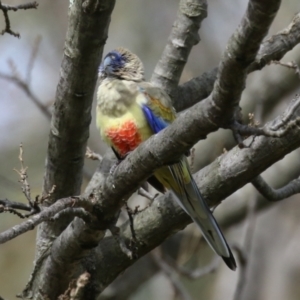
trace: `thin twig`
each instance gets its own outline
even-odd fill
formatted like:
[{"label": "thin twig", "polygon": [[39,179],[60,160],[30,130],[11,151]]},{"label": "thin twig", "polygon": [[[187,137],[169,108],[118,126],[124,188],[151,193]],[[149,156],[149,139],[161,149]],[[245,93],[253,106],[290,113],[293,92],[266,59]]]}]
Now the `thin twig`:
[{"label": "thin twig", "polygon": [[133,258],[137,258],[138,256],[137,257],[136,247],[137,243],[137,239],[134,227],[134,220],[133,216],[139,212],[139,206],[135,207],[135,208],[133,211],[125,202],[125,207],[128,214],[130,227],[132,238],[131,236],[130,244],[130,248],[132,251]]},{"label": "thin twig", "polygon": [[300,76],[300,69],[296,62],[293,61],[285,63],[280,61],[274,60],[273,60],[269,63],[271,64],[275,64],[291,69],[293,69],[298,76],[299,78]]},{"label": "thin twig", "polygon": [[34,201],[32,200],[31,195],[30,186],[27,179],[28,179],[28,176],[27,171],[28,167],[24,167],[23,152],[23,146],[21,142],[20,146],[19,157],[18,156],[21,165],[20,170],[18,170],[14,168],[14,171],[20,176],[20,180],[19,182],[21,183],[22,191],[28,201],[31,206],[33,206]]},{"label": "thin twig", "polygon": [[246,285],[247,281],[247,272],[249,265],[248,258],[249,260],[249,254],[251,249],[253,238],[256,222],[256,217],[255,213],[257,202],[257,196],[249,202],[247,218],[248,220],[248,226],[246,230],[245,239],[243,247],[240,247],[236,245],[232,248],[236,251],[239,262],[239,277],[233,300],[238,300],[242,299],[242,295]]},{"label": "thin twig", "polygon": [[0,205],[4,206],[2,207],[17,209],[27,211],[31,211],[32,207],[27,204],[21,203],[22,202],[17,202],[6,199],[0,199]]},{"label": "thin twig", "polygon": [[100,154],[93,151],[88,147],[86,147],[86,150],[85,157],[92,160],[99,160],[97,161],[101,162],[103,158],[102,157]]},{"label": "thin twig", "polygon": [[287,124],[292,118],[295,113],[299,108],[300,104],[300,98],[298,94],[296,94],[294,100],[293,98],[288,109],[285,114],[281,119],[281,120],[274,125],[270,127],[271,129],[271,130],[275,131]]},{"label": "thin twig", "polygon": [[71,216],[74,217],[78,217],[82,219],[86,223],[91,223],[93,220],[94,219],[92,215],[84,209],[82,208],[77,208],[69,207],[59,212],[53,217],[49,220],[52,221],[57,221],[59,218]]},{"label": "thin twig", "polygon": [[130,225],[131,232],[133,241],[137,241],[136,236],[134,228],[134,221],[133,217],[138,211],[138,207],[139,209],[138,205],[133,211],[127,204],[127,203],[125,204],[126,210],[128,214]]},{"label": "thin twig", "polygon": [[300,193],[300,177],[296,179],[293,180],[283,187],[278,189],[275,189],[268,185],[265,181],[261,176],[258,176],[251,181],[251,182],[256,189],[269,201],[276,202],[276,201],[280,201],[289,197],[296,194]]},{"label": "thin twig", "polygon": [[266,124],[263,128],[258,128],[251,126],[242,124],[235,120],[229,127],[232,131],[235,138],[238,142],[240,148],[246,147],[243,142],[242,136],[251,136],[249,135],[259,136],[263,135],[263,136],[280,138],[286,135],[289,131],[291,129],[296,126],[300,123],[300,117],[295,117],[295,112],[299,109],[300,105],[300,96],[296,94],[296,98],[292,100],[289,108],[288,109],[286,114],[282,117],[280,121],[277,121],[275,125],[267,126]]},{"label": "thin twig", "polygon": [[2,4],[1,0],[0,2],[0,10],[2,10],[4,16],[5,22],[5,27],[2,31],[1,33],[3,36],[6,32],[7,33],[19,38],[20,36],[20,34],[12,30],[11,27],[10,20],[8,15],[8,11],[13,11],[31,9],[35,9],[38,7],[38,3],[36,2],[32,2],[24,4],[17,5],[11,6],[13,5]]},{"label": "thin twig", "polygon": [[162,259],[161,250],[159,247],[150,253],[154,261],[161,270],[166,276],[169,280],[173,287],[176,294],[177,294],[184,300],[190,300],[192,299],[188,292],[184,286],[181,282],[178,275],[171,266]]},{"label": "thin twig", "polygon": [[204,276],[212,273],[216,271],[220,264],[221,260],[219,256],[215,256],[211,263],[206,266],[199,268],[198,268],[191,270],[188,269],[178,265],[175,261],[168,256],[165,260],[169,265],[173,267],[176,272],[192,280],[194,280]]},{"label": "thin twig", "polygon": [[67,197],[69,198],[64,198],[57,201],[51,206],[46,208],[39,213],[33,216],[29,219],[20,224],[16,225],[5,231],[0,234],[0,245],[28,231],[34,229],[38,225],[43,222],[50,219],[59,212],[66,208],[71,206],[74,207],[89,207],[89,211],[92,211],[92,203],[87,199],[83,197]]},{"label": "thin twig", "polygon": [[33,93],[31,89],[25,81],[19,78],[14,75],[9,75],[2,73],[0,73],[0,78],[10,81],[14,83],[20,88],[24,91],[29,98],[39,109],[49,121],[51,118],[51,114],[47,106],[43,104],[42,103]]}]

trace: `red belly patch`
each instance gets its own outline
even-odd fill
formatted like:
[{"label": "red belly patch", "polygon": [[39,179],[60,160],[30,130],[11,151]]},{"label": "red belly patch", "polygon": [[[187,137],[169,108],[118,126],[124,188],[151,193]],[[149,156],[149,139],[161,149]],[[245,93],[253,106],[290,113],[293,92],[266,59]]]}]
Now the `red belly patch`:
[{"label": "red belly patch", "polygon": [[113,145],[121,156],[124,156],[131,151],[132,151],[142,142],[140,134],[138,132],[135,122],[131,121],[127,121],[123,123],[118,127],[112,127],[106,130],[105,133],[107,138],[111,141]]}]

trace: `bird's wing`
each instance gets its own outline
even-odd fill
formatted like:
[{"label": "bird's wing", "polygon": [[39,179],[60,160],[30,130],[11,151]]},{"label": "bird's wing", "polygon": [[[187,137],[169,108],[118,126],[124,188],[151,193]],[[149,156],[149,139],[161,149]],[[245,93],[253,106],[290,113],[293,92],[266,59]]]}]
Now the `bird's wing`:
[{"label": "bird's wing", "polygon": [[149,125],[154,133],[157,133],[166,127],[173,122],[176,117],[175,109],[173,108],[170,97],[161,89],[150,84],[151,83],[143,82],[139,84],[139,88],[143,96],[144,101],[140,102],[143,111]]},{"label": "bird's wing", "polygon": [[[205,238],[211,247],[221,256],[229,267],[234,270],[236,267],[235,261],[230,249],[218,225],[206,203],[199,190],[190,172],[186,157],[183,155],[179,162],[169,166],[158,169],[154,174],[156,178],[175,194],[175,197],[179,204],[201,229]],[[162,90],[155,87],[148,83],[145,83],[139,87],[148,100],[142,104],[142,108],[146,117],[148,123],[154,133],[157,133],[169,125],[176,117],[174,108],[172,107],[170,97]]]}]

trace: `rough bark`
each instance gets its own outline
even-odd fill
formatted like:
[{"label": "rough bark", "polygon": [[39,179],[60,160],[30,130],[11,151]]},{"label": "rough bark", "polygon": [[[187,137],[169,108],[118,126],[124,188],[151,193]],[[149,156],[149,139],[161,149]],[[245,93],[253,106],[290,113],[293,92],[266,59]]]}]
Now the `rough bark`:
[{"label": "rough bark", "polygon": [[[84,195],[86,199],[92,193],[96,203],[91,212],[98,218],[97,222],[89,224],[77,218],[70,223],[71,217],[52,223],[46,222],[39,228],[37,264],[33,274],[33,279],[24,296],[34,295],[34,299],[55,299],[67,289],[70,282],[87,270],[91,276],[80,299],[96,299],[100,292],[124,270],[136,261],[125,255],[116,239],[109,235],[105,236],[105,232],[115,221],[119,211],[124,202],[155,169],[175,161],[195,143],[220,127],[228,127],[238,106],[248,72],[261,67],[275,55],[263,60],[260,55],[259,48],[279,7],[280,1],[270,1],[266,3],[256,0],[252,0],[236,32],[229,41],[220,66],[206,77],[208,87],[206,93],[211,95],[184,113],[167,129],[145,142],[126,158],[117,168],[113,175],[108,173],[113,162],[111,154],[105,156]],[[107,33],[110,16],[115,1],[77,1],[70,3],[69,25],[60,79],[58,87],[49,141],[44,190],[46,192],[56,185],[53,201],[65,197],[79,194],[82,176],[82,169],[90,119],[91,102],[96,81],[96,74]],[[210,205],[215,205],[254,178],[267,168],[300,145],[299,130],[295,128],[289,131],[286,136],[279,138],[256,137],[250,147],[243,149],[235,148],[222,156],[197,174],[196,179],[201,190]],[[155,198],[152,206],[134,216],[134,226],[137,237],[136,254],[140,257],[161,243],[169,236],[186,226],[191,220],[172,200],[169,194]],[[198,26],[204,16],[197,8],[198,16],[190,16],[181,6],[179,12],[183,27],[175,27],[153,80],[173,92],[177,84],[185,61],[191,48],[195,44]],[[190,95],[189,105],[201,99],[197,92],[202,88],[198,81],[191,81],[179,89],[178,93]],[[185,46],[176,48],[176,34],[182,37],[190,25],[193,33]],[[128,245],[131,238],[130,226],[127,222],[121,226],[120,235]],[[293,47],[297,38],[283,51],[274,51],[280,56]],[[185,108],[186,104],[177,102],[177,107]],[[166,71],[169,76],[161,76]],[[253,138],[248,139],[249,146]],[[179,34],[175,29],[180,29]]]}]

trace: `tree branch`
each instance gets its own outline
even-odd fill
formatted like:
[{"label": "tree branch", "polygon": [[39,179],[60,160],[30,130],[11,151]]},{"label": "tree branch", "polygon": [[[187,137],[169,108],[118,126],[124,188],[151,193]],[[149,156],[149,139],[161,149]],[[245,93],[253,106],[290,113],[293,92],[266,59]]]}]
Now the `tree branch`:
[{"label": "tree branch", "polygon": [[[98,178],[92,181],[97,192],[97,214],[99,222],[92,226],[76,218],[66,229],[70,217],[63,222],[55,222],[52,227],[48,222],[40,230],[38,241],[40,250],[45,245],[51,245],[51,255],[46,258],[39,272],[41,277],[34,282],[34,290],[50,297],[55,298],[66,290],[71,278],[77,278],[85,268],[91,275],[88,292],[89,299],[94,299],[104,287],[129,265],[133,263],[121,250],[119,244],[111,237],[104,237],[105,229],[116,220],[118,212],[124,201],[153,170],[174,161],[197,141],[216,129],[227,121],[231,111],[218,121],[209,117],[214,109],[212,99],[208,99],[177,119],[172,126],[148,140],[126,158],[118,167],[113,177],[103,168]],[[71,25],[68,32],[66,49],[62,66],[62,75],[58,89],[50,136],[44,191],[54,184],[58,185],[54,199],[61,198],[64,194],[73,195],[79,191],[81,180],[82,164],[90,119],[90,103],[92,96],[91,90],[94,86],[96,79],[96,69],[107,30],[108,19],[114,3],[103,1],[105,8],[95,13],[96,1],[85,1],[82,10],[81,1],[75,1],[71,4],[70,15]],[[277,160],[300,145],[299,134],[293,127],[280,141],[264,137],[256,138],[251,147],[243,150],[235,149],[224,155],[211,165],[211,169],[206,168],[200,173],[206,176],[201,182],[200,187],[210,204],[215,204],[252,179]],[[167,237],[191,222],[188,216],[177,206],[173,204],[168,193],[165,197],[158,197],[148,209],[134,216],[135,231],[137,238],[137,254],[141,256],[160,243]],[[259,37],[262,38],[268,28],[271,17],[272,5],[260,4],[252,1],[264,11],[266,19],[260,27],[259,32],[253,20],[249,16],[248,37],[254,35],[256,42],[243,58],[246,63],[233,62],[239,70],[238,75],[244,73],[248,65],[254,58],[257,50]],[[130,224],[126,222],[122,227],[120,233],[129,245],[131,236]],[[233,87],[233,100],[234,106],[243,86],[229,82]],[[218,104],[224,105],[230,95],[219,94],[217,98]],[[243,51],[248,44],[244,43],[241,47],[237,47],[235,55]],[[110,164],[104,157],[100,165]],[[231,164],[238,159],[240,163],[236,166]],[[96,28],[104,28],[101,33],[97,32]],[[75,36],[75,27],[79,32],[79,36]],[[79,20],[75,18],[75,14],[81,15]],[[275,152],[270,155],[270,146]],[[91,55],[90,49],[97,49]],[[49,239],[58,236],[53,242]],[[220,70],[220,79],[224,71]],[[226,69],[232,62],[228,62]],[[103,270],[110,270],[109,274]],[[229,174],[224,170],[230,170]]]},{"label": "tree branch", "polygon": [[9,75],[2,73],[0,73],[0,78],[10,81],[16,84],[20,89],[24,91],[29,98],[38,108],[47,119],[49,119],[51,118],[51,114],[47,106],[42,103],[33,93],[28,83],[19,77],[15,75]]},{"label": "tree branch", "polygon": [[50,207],[45,209],[41,212],[20,224],[16,225],[9,229],[1,233],[0,234],[0,244],[4,243],[26,232],[35,228],[39,224],[45,221],[49,221],[55,215],[68,207],[72,206],[81,207],[88,207],[88,201],[84,198],[78,197],[74,198],[70,197],[68,198],[61,199],[54,204]]},{"label": "tree branch", "polygon": [[151,82],[157,86],[162,87],[171,96],[176,89],[184,67],[186,63],[192,47],[199,43],[200,39],[198,31],[202,22],[207,17],[207,5],[206,0],[194,0],[190,1],[184,0],[180,0],[179,7],[177,14],[177,18],[173,25],[169,38],[161,57],[156,66],[152,75]]},{"label": "tree branch", "polygon": [[[293,19],[289,26],[276,34],[270,37],[264,42],[263,42],[255,59],[249,66],[247,69],[248,73],[261,69],[271,62],[273,60],[279,60],[289,51],[293,49],[296,45],[300,43],[300,12]],[[217,76],[218,68],[212,70],[190,80],[179,86],[177,90],[173,95],[173,103],[177,111],[181,111],[208,97],[212,91]]]},{"label": "tree branch", "polygon": [[273,202],[280,201],[298,193],[300,193],[300,178],[293,180],[283,187],[278,189],[275,189],[269,186],[261,176],[258,176],[251,181],[251,182],[256,189],[268,200]]},{"label": "tree branch", "polygon": [[[139,183],[146,179],[151,171],[175,160],[198,140],[210,132],[217,129],[219,124],[222,124],[222,119],[216,123],[212,123],[206,114],[212,109],[209,98],[206,103],[198,105],[178,118],[173,125],[144,143],[124,160],[118,167],[113,176],[105,174],[102,183],[100,180],[100,205],[101,205],[100,231],[104,229],[115,220],[118,211],[127,197],[137,188]],[[67,252],[68,267],[73,262],[69,275],[71,277],[78,274],[79,266],[74,265],[72,258],[73,253],[82,257],[86,252],[80,247],[59,247],[62,242],[69,244],[79,243],[82,248],[85,243],[95,246],[96,242],[105,245],[107,240],[112,243],[110,239],[101,240],[104,234],[96,230],[91,236],[82,234],[82,226],[76,221],[56,240],[55,253],[60,257],[66,257]],[[164,240],[169,235],[191,221],[181,210],[181,217],[177,215],[176,224],[172,223],[166,224],[162,235],[149,240],[146,228],[139,226],[137,221],[143,212],[135,216],[135,223],[139,230],[145,231],[141,237],[141,241],[147,240],[147,245],[138,244],[138,255],[142,255]],[[269,153],[265,163],[261,162],[253,172],[249,172],[249,165],[240,173],[244,176],[238,177],[239,172],[235,173],[236,177],[231,185],[226,183],[226,187],[218,193],[227,192],[226,196],[249,181],[260,172],[282,157],[282,153],[288,149],[284,147],[271,157]],[[112,262],[113,269],[109,275],[105,274],[106,279],[97,277],[98,283],[91,276],[91,281],[94,288],[93,293],[97,294],[120,272],[132,262],[128,263],[125,258],[125,262],[119,261],[119,267]],[[59,271],[59,266],[49,257],[46,269],[47,278],[46,282],[51,282],[55,274],[58,282],[64,272]],[[119,253],[119,244],[110,249],[110,257],[124,257],[124,252]],[[221,201],[224,195],[215,195],[216,199],[209,198],[210,203]],[[160,221],[156,220],[156,225],[150,224],[149,229],[159,230]],[[89,257],[86,267],[91,274],[95,274],[94,266],[89,266],[88,261],[92,258]],[[287,143],[290,151],[298,145],[294,137],[293,143]],[[46,294],[51,294],[54,290],[45,287]],[[155,198],[153,206],[145,211],[151,214],[151,209],[157,203]],[[254,145],[258,147],[257,141],[261,142],[262,138],[255,140]],[[161,215],[161,204],[156,214]],[[101,266],[100,271],[109,266]],[[255,152],[255,147],[248,150]],[[248,162],[243,155],[244,162]],[[148,233],[153,236],[153,231]],[[254,54],[250,50],[250,56]],[[233,154],[239,156],[239,152]],[[240,86],[236,89],[241,91]],[[263,35],[260,31],[259,37]],[[241,72],[244,68],[240,66]],[[130,239],[126,236],[128,243]],[[75,228],[79,230],[77,234]],[[287,136],[291,135],[290,131]],[[84,237],[84,241],[80,240]]]},{"label": "tree branch", "polygon": [[267,3],[256,0],[250,0],[248,4],[247,10],[239,26],[228,42],[221,62],[219,66],[217,78],[211,98],[211,108],[208,115],[214,123],[222,110],[222,115],[226,115],[228,123],[228,117],[235,118],[233,115],[239,103],[242,91],[244,90],[248,66],[254,61],[262,41],[267,33],[280,6],[281,0],[274,0]]},{"label": "tree branch", "polygon": [[300,12],[294,16],[294,17],[291,23],[284,29],[280,31],[276,34],[268,38],[262,45],[254,62],[249,66],[248,71],[249,72],[260,70],[268,64],[273,60],[280,60],[286,53],[294,48],[300,41]]},{"label": "tree branch", "polygon": [[249,259],[249,254],[251,250],[253,238],[256,222],[256,215],[255,215],[257,199],[249,199],[252,200],[248,206],[248,216],[247,214],[248,224],[246,231],[244,245],[240,247],[236,245],[232,248],[237,252],[237,258],[238,256],[240,270],[239,271],[239,277],[236,289],[234,295],[233,300],[238,300],[243,299],[242,295],[243,295],[244,290],[247,283],[247,273],[249,264],[248,257]]},{"label": "tree branch", "polygon": [[[202,170],[196,175],[196,179],[201,191],[208,202],[210,206],[215,205],[235,191],[240,188],[285,155],[300,146],[300,140],[298,130],[295,129],[286,136],[280,139],[271,139],[263,136],[256,139],[251,148],[246,148],[241,150],[237,147],[224,154],[211,164]],[[181,229],[191,221],[187,215],[176,205],[171,201],[170,194],[156,198],[150,207],[136,215],[134,220],[136,237],[139,243],[137,245],[137,253],[140,257],[158,245],[168,236]],[[134,262],[126,257],[119,249],[119,247],[110,237],[105,237],[99,244],[98,250],[102,257],[108,258],[101,261],[100,257],[94,258],[97,263],[97,275],[99,287],[105,286],[111,282],[117,275]],[[128,242],[131,235],[129,222],[126,222],[121,228],[121,233]],[[109,274],[99,271],[104,270],[110,266],[111,271]],[[110,260],[108,253],[114,253]],[[239,164],[235,163],[239,160]]]},{"label": "tree branch", "polygon": [[[70,2],[69,11],[69,22],[59,80],[50,131],[43,190],[45,194],[56,184],[56,189],[53,195],[53,200],[80,194],[80,190],[82,181],[83,165],[91,118],[91,107],[97,76],[97,71],[106,39],[111,13],[114,7],[115,1],[103,0],[83,1],[78,0]],[[39,227],[37,245],[38,249],[51,237],[58,236],[71,220],[70,218],[63,218],[58,222],[43,224]]]},{"label": "tree branch", "polygon": [[0,2],[0,10],[2,10],[4,16],[5,22],[5,28],[1,33],[3,36],[6,32],[7,33],[19,38],[20,36],[20,34],[16,32],[15,32],[11,29],[10,20],[8,15],[8,11],[16,11],[22,9],[24,10],[29,9],[35,9],[38,7],[38,3],[37,2],[33,2],[24,4],[17,5],[11,6],[13,5],[2,4],[1,0]]}]

